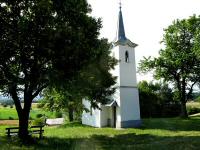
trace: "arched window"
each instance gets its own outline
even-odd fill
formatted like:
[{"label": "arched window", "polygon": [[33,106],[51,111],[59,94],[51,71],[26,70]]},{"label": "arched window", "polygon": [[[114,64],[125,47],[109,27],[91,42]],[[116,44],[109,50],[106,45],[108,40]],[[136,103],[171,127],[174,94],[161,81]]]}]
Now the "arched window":
[{"label": "arched window", "polygon": [[125,53],[125,62],[128,63],[129,61],[129,54],[127,50]]}]

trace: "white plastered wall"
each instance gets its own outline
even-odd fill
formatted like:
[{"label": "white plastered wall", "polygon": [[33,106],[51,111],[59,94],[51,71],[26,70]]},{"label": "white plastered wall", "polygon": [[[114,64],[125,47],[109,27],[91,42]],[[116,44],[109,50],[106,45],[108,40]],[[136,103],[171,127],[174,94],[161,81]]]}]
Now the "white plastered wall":
[{"label": "white plastered wall", "polygon": [[[117,83],[118,81],[118,89],[116,93],[115,92],[114,97],[117,97],[117,101],[119,106],[119,108],[117,108],[117,124],[116,122],[117,127],[121,127],[121,122],[125,121],[129,121],[140,120],[140,114],[139,99],[139,95],[137,87],[136,71],[135,56],[135,51],[133,47],[130,47],[126,45],[125,46],[121,45],[117,45],[113,50],[118,54],[118,57],[116,57],[119,61],[118,67],[116,71],[115,69],[115,74],[117,74],[118,78]],[[126,51],[128,52],[129,56],[129,60],[127,63],[125,60],[125,55]]]},{"label": "white plastered wall", "polygon": [[[82,124],[83,124],[95,127],[101,127],[100,118],[100,113],[101,113],[99,109],[92,109],[92,114],[91,112],[87,112],[83,111],[82,116]],[[91,105],[89,101],[84,99],[82,102],[85,107],[89,110],[90,110],[90,107]]]},{"label": "white plastered wall", "polygon": [[140,115],[139,100],[138,89],[136,88],[121,88],[120,92],[121,100],[121,108],[120,106],[121,112],[121,121],[138,120],[140,120]]},{"label": "white plastered wall", "polygon": [[[113,119],[112,121],[112,108],[110,107],[102,106],[101,109],[102,109],[101,114],[101,127],[105,127],[109,125],[109,122],[110,124],[111,122],[110,126],[112,123]],[[108,120],[109,118],[110,120],[110,122]]]},{"label": "white plastered wall", "polygon": [[[118,46],[119,48],[119,54],[120,58],[118,59],[120,59],[119,68],[120,68],[119,72],[120,82],[120,86],[130,86],[135,87],[137,86],[136,73],[135,55],[135,51],[134,48],[128,46],[124,46],[120,45]],[[127,62],[125,62],[125,52],[128,51],[129,57],[129,61]]]}]

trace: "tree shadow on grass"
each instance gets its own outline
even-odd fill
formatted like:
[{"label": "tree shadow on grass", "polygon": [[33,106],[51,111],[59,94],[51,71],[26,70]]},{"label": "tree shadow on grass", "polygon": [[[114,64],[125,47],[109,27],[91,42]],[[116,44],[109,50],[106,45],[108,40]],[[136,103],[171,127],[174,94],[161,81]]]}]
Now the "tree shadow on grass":
[{"label": "tree shadow on grass", "polygon": [[78,122],[69,122],[59,126],[59,127],[63,128],[70,127],[89,127],[85,125],[84,125],[80,122],[76,121]]},{"label": "tree shadow on grass", "polygon": [[193,117],[191,118],[186,119],[176,118],[167,118],[149,119],[145,119],[143,120],[143,124],[141,128],[142,129],[159,129],[163,130],[178,131],[200,131],[200,117]]},{"label": "tree shadow on grass", "polygon": [[37,139],[36,138],[37,142],[36,143],[25,146],[19,144],[21,143],[16,142],[14,138],[9,140],[4,137],[0,137],[1,150],[11,150],[9,149],[20,150],[30,150],[34,149],[39,150],[124,150],[128,149],[133,150],[161,150],[159,149],[166,150],[198,150],[200,146],[199,147],[200,140],[200,136],[172,136],[174,137],[166,136],[158,136],[147,134],[143,134],[137,135],[133,133],[128,133],[130,134],[125,134],[115,135],[111,137],[103,135],[92,135],[91,137],[83,138],[68,138],[46,137],[41,140]]}]

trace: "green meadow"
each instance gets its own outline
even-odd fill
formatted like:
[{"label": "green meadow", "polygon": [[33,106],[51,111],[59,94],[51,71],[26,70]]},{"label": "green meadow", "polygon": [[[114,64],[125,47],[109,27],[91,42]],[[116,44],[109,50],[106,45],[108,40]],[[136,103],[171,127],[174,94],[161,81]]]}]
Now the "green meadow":
[{"label": "green meadow", "polygon": [[[105,128],[95,128],[87,126],[84,126],[77,122],[71,123],[66,122],[63,126],[45,126],[44,131],[44,137],[40,140],[36,135],[32,142],[26,145],[24,145],[19,141],[17,137],[13,137],[9,139],[6,137],[5,130],[6,127],[10,127],[12,125],[0,125],[0,150],[161,150],[200,150],[200,118],[199,114],[194,116],[188,119],[174,118],[156,118],[144,119],[142,120],[143,124],[140,128],[121,129]],[[18,119],[17,114],[15,108],[5,107],[0,107],[0,121],[6,119],[6,120],[10,118]],[[35,119],[37,114],[44,114],[50,118],[54,118],[55,114],[38,108],[34,106],[30,113],[31,118]],[[194,107],[191,103],[189,107]]]},{"label": "green meadow", "polygon": [[124,150],[128,149],[133,150],[194,150],[200,150],[200,117],[196,116],[188,119],[172,118],[148,119],[144,119],[142,127],[137,129],[132,128],[130,129],[124,129],[102,128],[95,128],[81,125],[80,123],[66,123],[65,125],[53,127],[45,127],[44,138],[40,140],[35,136],[33,143],[26,145],[22,145],[20,141],[15,137],[8,139],[5,135],[5,128],[8,126],[0,126],[0,149],[5,150],[42,150]]},{"label": "green meadow", "polygon": [[[0,120],[18,120],[18,117],[15,107],[11,108],[9,106],[5,107],[4,107],[0,105]],[[44,114],[49,118],[55,118],[55,113],[43,110],[38,108],[34,105],[33,108],[30,113],[30,119],[35,119],[38,113],[39,114]]]}]

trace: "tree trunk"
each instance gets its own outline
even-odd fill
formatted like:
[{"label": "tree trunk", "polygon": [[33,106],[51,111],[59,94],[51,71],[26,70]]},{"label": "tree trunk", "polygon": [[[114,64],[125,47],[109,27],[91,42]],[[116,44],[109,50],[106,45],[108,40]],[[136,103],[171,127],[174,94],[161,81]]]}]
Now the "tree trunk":
[{"label": "tree trunk", "polygon": [[177,77],[177,85],[179,94],[179,98],[181,103],[181,112],[180,117],[184,118],[188,118],[188,116],[186,106],[186,80],[184,77],[181,82],[179,77],[178,79]]},{"label": "tree trunk", "polygon": [[69,121],[72,122],[74,121],[74,111],[72,107],[69,107],[68,112],[69,110],[68,114],[69,112]]},{"label": "tree trunk", "polygon": [[15,105],[19,120],[19,128],[18,135],[21,140],[22,138],[22,141],[26,141],[29,134],[28,133],[28,122],[30,109],[31,105],[31,101],[27,102],[29,103],[26,102],[27,98],[28,97],[24,97],[24,108],[22,109],[21,103],[17,94],[17,87],[14,83],[9,89],[9,92],[12,97],[13,101],[14,101]]},{"label": "tree trunk", "polygon": [[29,140],[29,136],[30,138],[28,130],[29,122],[29,116],[31,107],[32,99],[31,100],[30,96],[25,96],[24,99],[24,107],[21,114],[17,114],[19,115],[19,130],[18,134],[19,138],[23,140],[24,141],[25,141]]},{"label": "tree trunk", "polygon": [[183,102],[182,100],[181,105],[181,112],[180,116],[183,118],[188,118],[188,116],[186,106],[186,102]]},{"label": "tree trunk", "polygon": [[184,78],[183,77],[182,81],[181,85],[182,83],[181,94],[181,117],[184,118],[188,118],[188,116],[186,106],[186,79]]},{"label": "tree trunk", "polygon": [[29,113],[23,110],[23,116],[19,116],[19,130],[18,134],[19,138],[25,140],[29,138],[28,125]]}]

